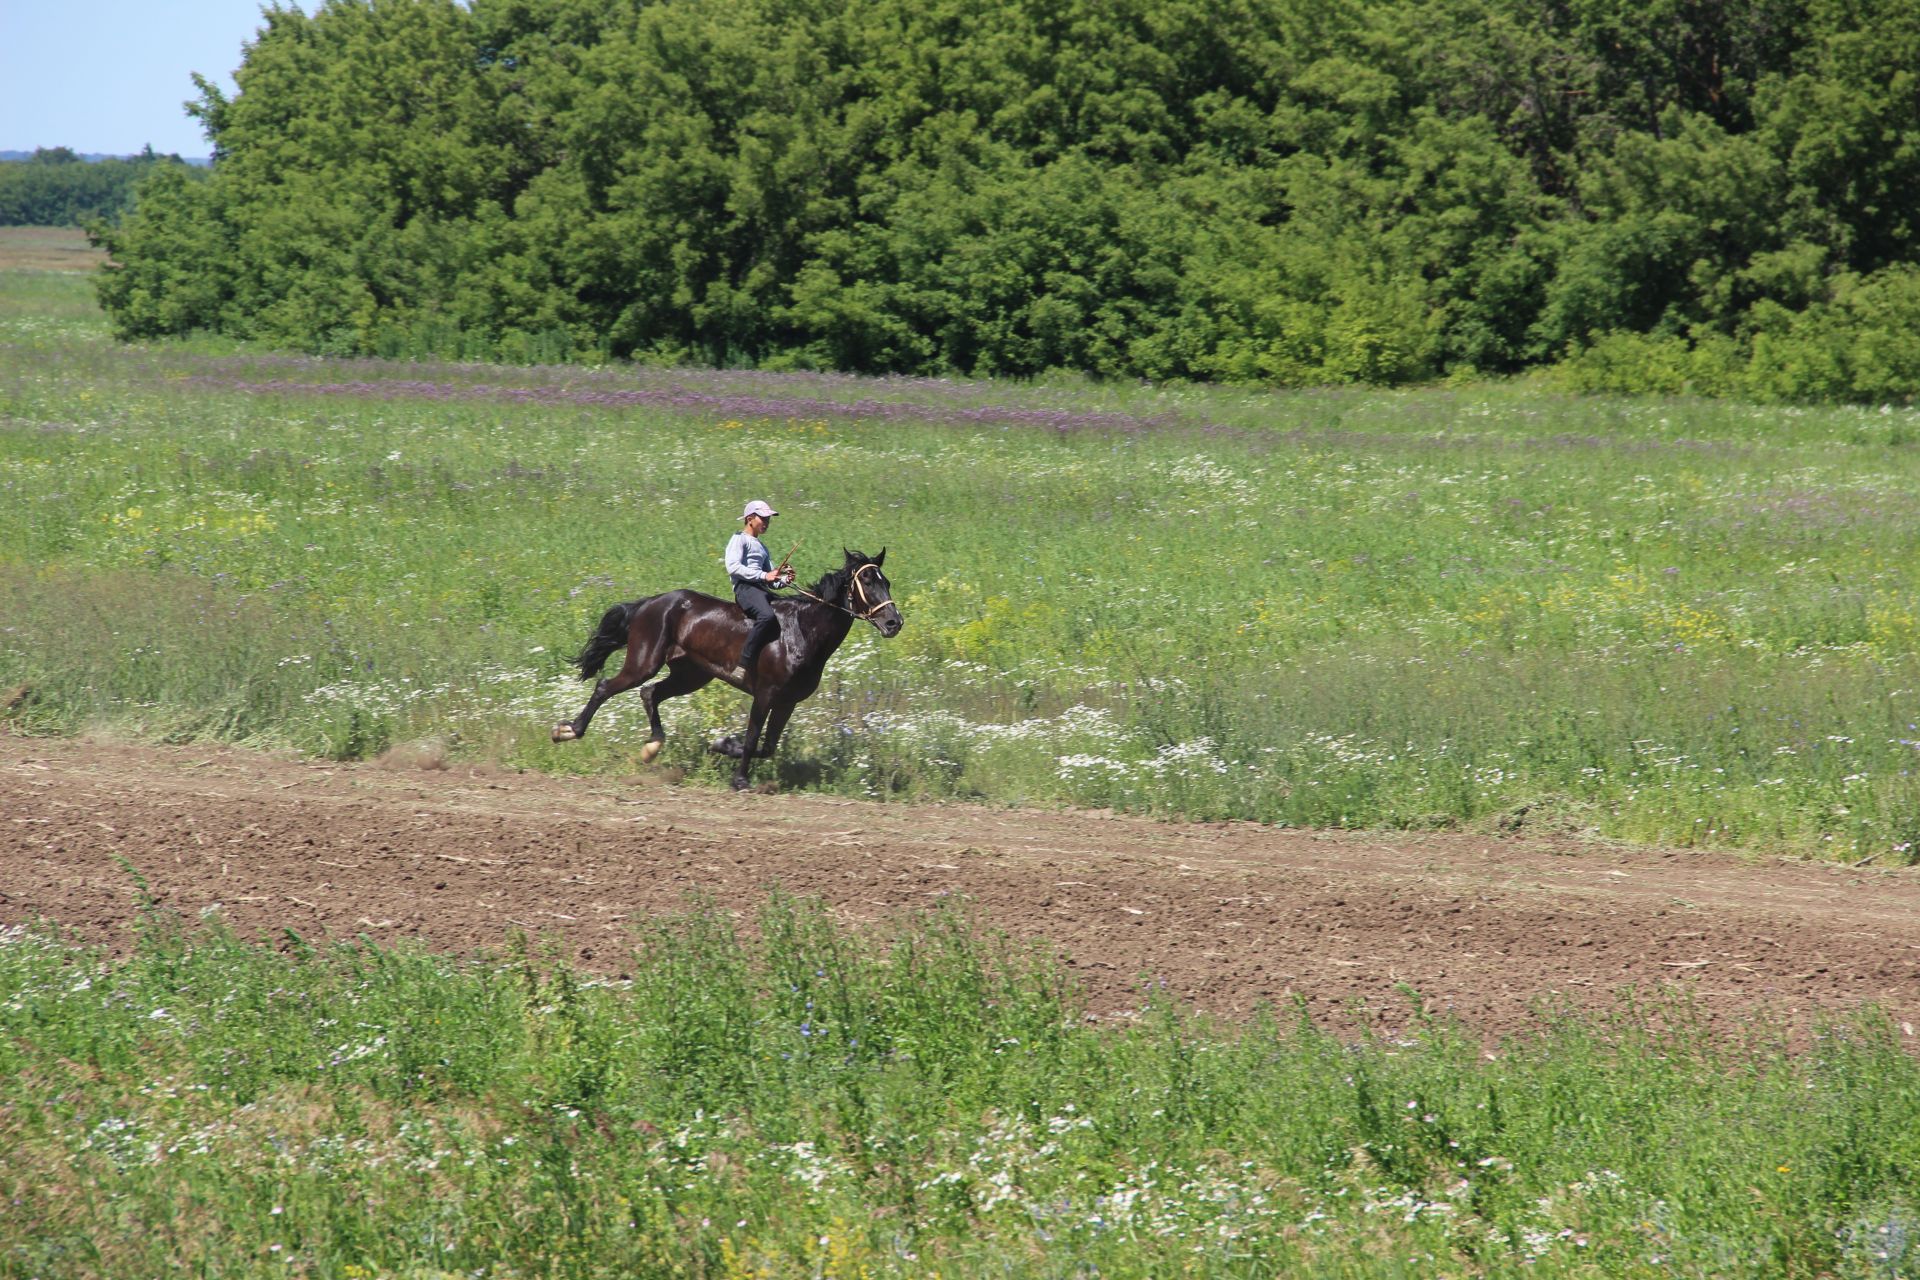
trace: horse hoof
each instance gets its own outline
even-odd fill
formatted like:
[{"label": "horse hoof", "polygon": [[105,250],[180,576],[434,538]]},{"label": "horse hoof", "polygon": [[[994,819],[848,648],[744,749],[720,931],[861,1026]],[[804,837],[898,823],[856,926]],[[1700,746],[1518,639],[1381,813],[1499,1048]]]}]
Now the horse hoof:
[{"label": "horse hoof", "polygon": [[647,741],[641,749],[640,757],[643,764],[650,764],[658,757],[663,745],[657,741]]},{"label": "horse hoof", "polygon": [[551,734],[551,740],[556,743],[576,740],[579,736],[570,723],[561,723],[554,727]]},{"label": "horse hoof", "polygon": [[750,781],[746,778],[736,776],[732,778],[730,784],[732,789],[737,792],[743,792],[748,791],[751,785]]}]

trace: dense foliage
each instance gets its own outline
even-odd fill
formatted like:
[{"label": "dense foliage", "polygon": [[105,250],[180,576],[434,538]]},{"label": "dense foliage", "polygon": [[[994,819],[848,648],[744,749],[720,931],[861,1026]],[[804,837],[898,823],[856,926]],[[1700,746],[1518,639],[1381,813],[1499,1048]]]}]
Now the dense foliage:
[{"label": "dense foliage", "polygon": [[1559,0],[1124,0],[1120,3],[942,0],[329,0],[312,14],[270,9],[227,98],[205,81],[196,108],[216,152],[212,182],[157,172],[138,215],[104,238],[118,263],[100,290],[122,336],[213,330],[322,352],[650,359],[864,371],[1027,375],[1058,367],[1107,376],[1276,383],[1395,382],[1564,362],[1577,386],[1725,391],[1771,398],[1904,399],[1920,385],[1920,278],[1914,220],[1920,198],[1920,10],[1902,0]]},{"label": "dense foliage", "polygon": [[26,160],[0,161],[0,226],[81,226],[97,220],[116,220],[131,207],[136,183],[162,164],[187,170],[179,156],[156,154],[149,148],[139,156],[88,161],[67,147],[39,148]]}]

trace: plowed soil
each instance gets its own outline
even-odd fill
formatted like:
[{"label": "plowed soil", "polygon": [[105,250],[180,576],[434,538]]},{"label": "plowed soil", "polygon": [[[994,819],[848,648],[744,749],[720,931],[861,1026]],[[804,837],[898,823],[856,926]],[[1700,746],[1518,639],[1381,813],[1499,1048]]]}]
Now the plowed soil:
[{"label": "plowed soil", "polygon": [[1621,993],[1683,989],[1709,1024],[1732,1030],[1754,1015],[1802,1040],[1824,1012],[1877,1004],[1911,1037],[1920,1018],[1920,874],[1517,836],[1312,832],[1236,824],[1179,824],[1087,813],[858,803],[811,795],[726,793],[647,778],[587,781],[465,768],[303,762],[225,749],[145,747],[0,735],[0,925],[39,919],[116,950],[127,946],[136,907],[130,863],[162,903],[190,919],[215,910],[240,932],[416,942],[456,951],[498,948],[514,928],[553,938],[583,967],[621,973],[634,920],[683,909],[697,891],[748,919],[771,885],[826,902],[848,924],[881,927],[946,895],[964,895],[984,925],[1056,946],[1099,1017],[1126,1016],[1151,982],[1221,1016],[1299,999],[1324,1026],[1397,1031],[1423,1007],[1456,1018],[1488,1040],[1538,1027],[1543,1004],[1611,1005]]}]

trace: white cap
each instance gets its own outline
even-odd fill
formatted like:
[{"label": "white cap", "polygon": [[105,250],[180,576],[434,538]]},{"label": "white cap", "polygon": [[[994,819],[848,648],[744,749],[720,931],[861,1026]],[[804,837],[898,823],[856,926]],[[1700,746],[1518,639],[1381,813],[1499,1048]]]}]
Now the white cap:
[{"label": "white cap", "polygon": [[768,518],[774,517],[778,513],[765,502],[757,499],[748,502],[743,511],[742,520],[755,515]]}]

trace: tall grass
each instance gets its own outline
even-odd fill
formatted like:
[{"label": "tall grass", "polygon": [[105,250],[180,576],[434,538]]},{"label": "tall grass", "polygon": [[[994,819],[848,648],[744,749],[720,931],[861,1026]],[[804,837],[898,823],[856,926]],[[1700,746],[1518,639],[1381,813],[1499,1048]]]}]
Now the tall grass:
[{"label": "tall grass", "polygon": [[[718,553],[746,496],[772,498],[805,573],[882,546],[908,626],[892,643],[858,629],[788,733],[779,780],[848,794],[1086,805],[1305,824],[1535,826],[1641,840],[1910,863],[1920,830],[1920,413],[1570,398],[1523,385],[1272,395],[1210,388],[981,383],[627,368],[535,368],[293,358],[232,347],[114,347],[85,319],[44,321],[85,307],[79,277],[0,271],[0,691],[21,689],[7,719],[31,733],[100,729],[165,738],[217,737],[351,757],[416,737],[551,770],[628,770],[645,728],[637,702],[611,702],[586,742],[552,747],[545,728],[585,699],[565,664],[609,602],[686,585],[724,591]],[[667,757],[697,782],[720,775],[703,744],[745,714],[738,697],[716,688],[669,706]]]},{"label": "tall grass", "polygon": [[1611,1019],[1547,1021],[1541,1036],[1489,1050],[1436,1022],[1408,1041],[1343,1044],[1283,1010],[1241,1027],[1216,1026],[1145,990],[1137,1019],[1095,1028],[1048,957],[977,931],[953,908],[902,922],[887,940],[846,935],[812,905],[772,899],[750,937],[712,907],[648,927],[622,980],[587,979],[529,947],[469,960],[363,944],[314,948],[289,935],[276,950],[152,914],[123,964],[23,929],[0,936],[0,1274],[44,1277],[190,1274],[355,1277],[1434,1275],[1896,1276],[1920,1264],[1920,1070],[1875,1020],[1832,1026],[1801,1054],[1766,1039],[1716,1043],[1693,1028],[1686,1005],[1622,1006]]}]

